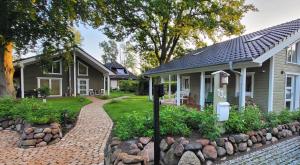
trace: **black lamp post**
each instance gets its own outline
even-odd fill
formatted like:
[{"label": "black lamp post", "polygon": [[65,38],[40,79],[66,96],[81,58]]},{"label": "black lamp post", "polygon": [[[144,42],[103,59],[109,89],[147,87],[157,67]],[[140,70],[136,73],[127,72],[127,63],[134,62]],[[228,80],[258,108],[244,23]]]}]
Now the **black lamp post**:
[{"label": "black lamp post", "polygon": [[154,165],[159,165],[160,159],[160,146],[159,148],[160,140],[160,136],[159,119],[159,108],[160,104],[159,99],[160,97],[164,96],[164,88],[163,84],[157,84],[159,85],[154,85],[154,120]]}]

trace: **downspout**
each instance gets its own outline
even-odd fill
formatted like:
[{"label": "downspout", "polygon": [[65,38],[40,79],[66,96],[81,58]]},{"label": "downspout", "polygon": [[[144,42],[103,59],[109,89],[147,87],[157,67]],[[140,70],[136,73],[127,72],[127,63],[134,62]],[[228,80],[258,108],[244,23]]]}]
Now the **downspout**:
[{"label": "downspout", "polygon": [[242,74],[240,72],[233,69],[233,62],[231,61],[229,61],[229,67],[230,71],[231,71],[236,74],[240,76]]}]

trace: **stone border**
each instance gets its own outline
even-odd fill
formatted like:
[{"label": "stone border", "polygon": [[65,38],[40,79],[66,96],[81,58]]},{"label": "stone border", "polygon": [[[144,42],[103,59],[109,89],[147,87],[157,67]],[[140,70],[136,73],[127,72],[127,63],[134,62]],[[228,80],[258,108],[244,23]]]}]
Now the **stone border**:
[{"label": "stone border", "polygon": [[[285,139],[294,136],[298,136],[300,131],[300,122],[294,122],[292,123],[280,125],[274,128],[262,129],[258,131],[251,131],[244,134],[234,134],[219,138],[215,141],[211,141],[207,139],[192,140],[182,137],[179,138],[167,137],[163,139],[160,144],[161,152],[161,165],[179,165],[192,164],[196,165],[207,164],[211,164],[222,161],[227,160],[227,158],[231,158],[236,155],[237,156],[242,153],[246,153],[264,146],[276,143],[281,139]],[[105,160],[106,165],[127,164],[137,165],[146,164],[153,164],[154,156],[154,144],[149,137],[142,137],[132,140],[122,142],[118,138],[114,137],[107,148],[107,152]]]},{"label": "stone border", "polygon": [[19,147],[24,148],[42,147],[48,145],[54,144],[60,141],[63,135],[62,134],[62,130],[60,124],[56,123],[53,123],[49,125],[37,126],[32,126],[21,119],[0,119],[0,131],[3,130],[8,130],[17,131],[21,136],[20,140],[18,144]]}]

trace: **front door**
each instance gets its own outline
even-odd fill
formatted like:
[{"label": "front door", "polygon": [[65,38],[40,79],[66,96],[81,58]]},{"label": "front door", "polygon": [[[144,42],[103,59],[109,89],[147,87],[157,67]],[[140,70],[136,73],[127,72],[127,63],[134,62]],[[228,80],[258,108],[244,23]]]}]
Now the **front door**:
[{"label": "front door", "polygon": [[89,79],[79,79],[77,80],[78,84],[78,93],[81,95],[88,95],[89,93]]}]

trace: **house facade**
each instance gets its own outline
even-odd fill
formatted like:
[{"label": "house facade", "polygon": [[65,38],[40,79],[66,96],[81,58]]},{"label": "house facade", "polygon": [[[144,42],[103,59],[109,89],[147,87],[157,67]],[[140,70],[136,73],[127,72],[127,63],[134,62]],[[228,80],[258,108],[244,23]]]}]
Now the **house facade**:
[{"label": "house facade", "polygon": [[300,94],[300,19],[285,23],[245,35],[196,50],[179,59],[175,59],[168,63],[148,71],[144,74],[150,77],[150,84],[149,97],[152,98],[152,78],[158,78],[164,81],[172,75],[177,77],[177,90],[175,96],[175,103],[178,105],[182,104],[182,92],[187,91],[188,97],[201,107],[206,105],[211,102],[214,95],[213,84],[214,79],[211,73],[222,70],[229,74],[227,89],[227,101],[232,105],[237,105],[241,108],[249,104],[257,104],[264,112],[278,112],[285,109],[292,110],[299,110]]},{"label": "house facade", "polygon": [[105,68],[106,66],[110,71],[114,73],[113,75],[110,75],[111,83],[111,89],[119,89],[119,84],[120,80],[136,80],[137,78],[134,74],[129,71],[129,70],[119,63],[115,61],[111,61],[113,62],[107,63],[105,64]]},{"label": "house facade", "polygon": [[16,69],[14,80],[17,91],[17,96],[22,98],[31,96],[36,93],[37,89],[46,86],[50,88],[50,97],[73,96],[82,95],[109,94],[111,89],[106,87],[110,85],[110,79],[109,75],[112,75],[113,73],[97,60],[80,48],[74,48],[72,56],[72,64],[68,66],[66,61],[59,55],[53,55],[52,62],[50,66],[45,67],[41,65],[39,56],[37,56],[19,60],[14,62]]}]

